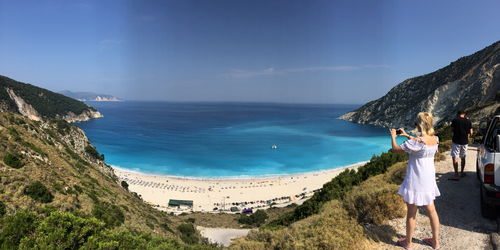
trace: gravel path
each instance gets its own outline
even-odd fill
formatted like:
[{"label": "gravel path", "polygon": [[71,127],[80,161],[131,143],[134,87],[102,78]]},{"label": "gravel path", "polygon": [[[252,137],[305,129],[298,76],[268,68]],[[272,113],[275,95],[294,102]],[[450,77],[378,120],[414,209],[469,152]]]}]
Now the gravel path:
[{"label": "gravel path", "polygon": [[241,229],[219,228],[210,228],[199,226],[197,226],[197,229],[203,237],[208,238],[209,242],[212,243],[217,243],[222,245],[223,246],[227,247],[231,244],[231,240],[237,238],[243,237],[247,235],[251,230],[252,229]]},{"label": "gravel path", "polygon": [[[492,249],[491,238],[491,234],[497,232],[497,225],[496,221],[485,219],[480,215],[479,190],[479,183],[476,177],[476,160],[477,148],[473,147],[469,147],[467,154],[467,162],[465,170],[467,176],[460,179],[460,181],[452,181],[448,180],[453,174],[453,167],[451,158],[449,152],[446,153],[446,160],[436,163],[437,183],[441,192],[441,196],[436,199],[435,204],[440,218],[441,228],[440,233],[441,245],[441,249]],[[417,217],[417,223],[415,231],[413,249],[431,249],[431,247],[424,244],[420,239],[432,236],[429,220],[425,213],[424,209],[420,207]],[[378,246],[382,249],[403,249],[400,247],[396,246],[397,239],[405,237],[405,218],[388,221],[385,226],[391,227],[395,232],[395,236],[386,242],[380,242]]]}]

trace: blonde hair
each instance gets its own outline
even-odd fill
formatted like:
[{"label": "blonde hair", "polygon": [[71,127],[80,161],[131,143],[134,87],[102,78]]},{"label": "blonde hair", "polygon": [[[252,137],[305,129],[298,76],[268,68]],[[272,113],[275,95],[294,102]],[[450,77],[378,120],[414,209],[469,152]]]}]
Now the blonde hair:
[{"label": "blonde hair", "polygon": [[422,134],[422,135],[426,135],[433,136],[435,133],[433,126],[433,118],[431,114],[427,112],[420,112],[417,116],[417,124],[416,124]]}]

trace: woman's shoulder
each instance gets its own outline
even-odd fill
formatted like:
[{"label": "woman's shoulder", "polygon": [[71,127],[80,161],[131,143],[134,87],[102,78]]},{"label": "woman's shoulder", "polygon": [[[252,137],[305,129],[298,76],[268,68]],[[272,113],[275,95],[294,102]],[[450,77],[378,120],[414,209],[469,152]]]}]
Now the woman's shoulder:
[{"label": "woman's shoulder", "polygon": [[434,146],[439,144],[439,137],[437,136],[426,136],[425,138],[423,137],[416,137],[412,139],[419,143],[430,146]]}]

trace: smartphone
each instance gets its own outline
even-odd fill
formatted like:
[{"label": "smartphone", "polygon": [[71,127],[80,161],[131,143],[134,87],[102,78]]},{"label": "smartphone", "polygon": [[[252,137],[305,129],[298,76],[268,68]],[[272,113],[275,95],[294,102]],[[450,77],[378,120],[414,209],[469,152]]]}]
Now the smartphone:
[{"label": "smartphone", "polygon": [[398,129],[396,131],[397,136],[398,135],[402,134],[402,130]]}]

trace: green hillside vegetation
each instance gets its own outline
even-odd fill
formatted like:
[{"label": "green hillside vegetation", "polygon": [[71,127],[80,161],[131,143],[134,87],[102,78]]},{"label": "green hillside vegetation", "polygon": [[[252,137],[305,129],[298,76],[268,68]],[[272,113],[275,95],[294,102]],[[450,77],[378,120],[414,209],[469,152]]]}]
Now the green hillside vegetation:
[{"label": "green hillside vegetation", "polygon": [[203,245],[198,232],[188,232],[179,228],[182,223],[163,212],[156,210],[141,200],[137,194],[130,192],[119,183],[111,168],[99,159],[104,157],[92,146],[81,130],[62,121],[35,122],[14,113],[0,112],[0,179],[0,249],[32,248],[47,249],[211,249],[211,246]]},{"label": "green hillside vegetation", "polygon": [[0,75],[0,111],[4,106],[4,109],[13,112],[17,112],[17,107],[14,101],[9,97],[6,88],[10,88],[19,96],[34,108],[35,108],[40,115],[46,118],[55,118],[59,116],[63,116],[70,112],[77,114],[81,114],[84,110],[91,110],[95,111],[94,107],[89,106],[84,103],[57,93],[52,92],[32,85],[16,81],[7,77]]},{"label": "green hillside vegetation", "polygon": [[[363,166],[357,171],[347,170],[323,186],[323,190],[290,213],[287,213],[263,226],[257,231],[250,233],[247,237],[236,240],[229,249],[369,249],[373,249],[375,241],[391,239],[395,233],[391,229],[381,226],[385,221],[405,216],[406,208],[404,200],[396,193],[405,176],[407,163],[406,154],[385,153],[379,156],[373,157],[370,162]],[[450,141],[440,143],[440,149],[435,158],[436,162],[445,158],[442,152],[449,149]]]}]

